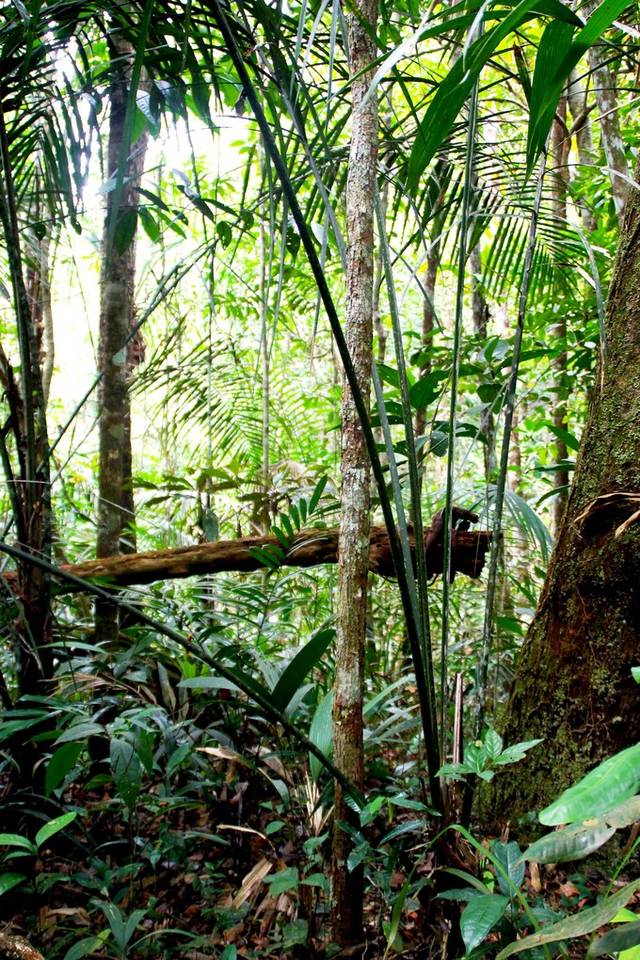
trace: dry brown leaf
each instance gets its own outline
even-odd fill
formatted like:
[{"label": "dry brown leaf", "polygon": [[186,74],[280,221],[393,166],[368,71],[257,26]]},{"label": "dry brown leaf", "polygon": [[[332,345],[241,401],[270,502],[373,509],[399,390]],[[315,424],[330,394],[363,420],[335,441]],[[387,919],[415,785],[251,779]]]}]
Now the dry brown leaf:
[{"label": "dry brown leaf", "polygon": [[265,858],[262,858],[244,878],[240,888],[232,901],[232,908],[237,909],[251,897],[256,892],[264,879],[272,869],[273,864]]}]

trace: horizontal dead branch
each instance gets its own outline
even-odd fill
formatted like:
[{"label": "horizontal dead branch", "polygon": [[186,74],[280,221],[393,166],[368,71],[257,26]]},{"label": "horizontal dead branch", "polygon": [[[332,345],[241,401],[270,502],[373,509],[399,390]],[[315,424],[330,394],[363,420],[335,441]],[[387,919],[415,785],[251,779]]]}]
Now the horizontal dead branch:
[{"label": "horizontal dead branch", "polygon": [[[62,565],[60,569],[82,579],[107,581],[114,586],[142,585],[158,581],[223,572],[250,572],[264,567],[260,559],[260,551],[282,547],[275,536],[254,536],[149,552],[125,555],[73,564]],[[488,531],[469,531],[468,524],[478,519],[475,515],[454,507],[454,528],[452,540],[452,575],[460,573],[473,577],[480,576],[491,537]],[[298,533],[282,559],[282,564],[291,567],[305,567],[338,562],[338,528],[302,530]],[[381,575],[394,576],[394,568],[386,527],[374,526],[371,531],[369,570]],[[439,513],[425,532],[425,543],[428,574],[434,576],[443,572],[443,518]],[[66,592],[69,585],[62,585]]]}]

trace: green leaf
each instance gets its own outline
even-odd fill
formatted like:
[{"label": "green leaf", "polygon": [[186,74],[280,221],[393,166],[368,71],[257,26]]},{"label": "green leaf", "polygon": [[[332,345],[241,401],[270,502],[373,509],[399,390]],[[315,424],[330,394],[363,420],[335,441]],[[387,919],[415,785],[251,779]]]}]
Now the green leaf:
[{"label": "green leaf", "polygon": [[76,819],[77,815],[77,811],[71,811],[60,816],[52,820],[46,824],[36,833],[35,840],[35,845],[39,848],[49,839],[54,835],[62,830]]},{"label": "green leaf", "polygon": [[54,752],[47,765],[45,777],[45,793],[48,797],[56,787],[60,785],[69,772],[74,768],[81,753],[83,748],[82,743],[75,742],[71,742],[62,745]]},{"label": "green leaf", "polygon": [[0,896],[12,889],[22,882],[26,880],[26,876],[22,874],[10,872],[0,874]]},{"label": "green leaf", "polygon": [[[574,67],[593,44],[599,40],[602,34],[628,6],[628,0],[604,0],[578,32],[571,43],[569,34],[554,28],[553,33],[545,44],[544,60],[540,68],[540,81],[538,85],[538,101],[530,116],[527,156],[529,169],[544,146],[564,84]],[[535,92],[536,81],[534,76],[532,100]],[[545,35],[554,25],[550,24],[545,31]],[[537,73],[540,48],[536,62]]]},{"label": "green leaf", "polygon": [[137,208],[132,207],[128,207],[120,211],[117,218],[114,236],[114,244],[116,252],[121,255],[125,253],[133,241],[136,233],[138,214]]},{"label": "green leaf", "polygon": [[593,825],[578,824],[546,835],[529,846],[523,855],[523,859],[540,863],[547,863],[564,862],[582,859],[588,856],[604,844],[615,832],[616,828],[608,826],[603,822],[598,821]]},{"label": "green leaf", "polygon": [[636,666],[631,668],[631,672],[633,679],[637,682],[635,683],[640,683],[640,667]]},{"label": "green leaf", "polygon": [[471,951],[483,941],[504,914],[509,903],[509,897],[498,895],[490,894],[474,897],[465,908],[460,918],[460,929],[467,953]]},{"label": "green leaf", "polygon": [[[327,757],[331,757],[332,751],[332,718],[333,694],[331,690],[320,702],[317,707],[310,727],[309,738]],[[311,775],[314,781],[317,781],[323,768],[321,763],[314,755],[310,755],[309,759]]]},{"label": "green leaf", "polygon": [[142,766],[133,745],[129,741],[118,738],[112,738],[110,748],[110,757],[111,769],[116,790],[131,813],[134,808],[140,792],[142,779]]},{"label": "green leaf", "polygon": [[584,910],[577,914],[553,924],[509,945],[498,954],[496,960],[503,960],[522,951],[563,940],[569,940],[590,933],[607,924],[614,918],[621,907],[625,906],[633,895],[640,887],[640,878],[628,884],[615,894],[602,901],[594,907]]},{"label": "green leaf", "polygon": [[18,834],[8,833],[0,833],[0,847],[4,846],[17,847],[23,849],[25,849],[31,853],[37,853],[37,848],[28,838]]},{"label": "green leaf", "polygon": [[93,953],[98,949],[104,945],[104,937],[98,936],[91,936],[82,939],[70,947],[64,956],[63,960],[78,960]]},{"label": "green leaf", "polygon": [[379,842],[380,846],[390,842],[400,836],[410,833],[423,833],[427,826],[426,821],[422,819],[403,821],[386,834],[383,837]]},{"label": "green leaf", "polygon": [[411,885],[406,880],[394,901],[390,924],[386,934],[387,944],[383,960],[394,947],[399,930],[402,913]]},{"label": "green leaf", "polygon": [[138,207],[138,213],[142,226],[149,239],[154,243],[158,243],[160,239],[161,235],[160,227],[158,223],[151,213],[144,207]]},{"label": "green leaf", "polygon": [[633,922],[627,923],[607,933],[602,937],[592,943],[587,953],[587,958],[593,958],[613,954],[617,954],[622,951],[640,945],[640,919]]},{"label": "green leaf", "polygon": [[284,711],[299,688],[309,673],[320,661],[327,648],[335,636],[335,629],[327,628],[316,633],[309,641],[294,657],[284,670],[272,692],[272,698],[277,708]]},{"label": "green leaf", "polygon": [[565,82],[554,77],[558,62],[563,60],[570,48],[574,30],[572,25],[558,21],[553,21],[545,28],[538,48],[530,97],[530,107],[527,150],[527,158],[530,169],[541,151],[545,146],[561,93]]},{"label": "green leaf", "polygon": [[523,882],[525,869],[519,846],[516,842],[502,842],[497,840],[492,843],[491,848],[493,855],[508,878],[508,882],[500,871],[496,871],[499,887],[504,895],[513,896]]},{"label": "green leaf", "polygon": [[568,448],[577,452],[579,451],[580,444],[578,439],[571,433],[567,430],[560,427],[552,423],[547,423],[546,425],[550,432],[554,434],[557,438],[565,443]]},{"label": "green leaf", "polygon": [[551,826],[585,820],[597,817],[636,794],[640,785],[640,744],[636,744],[607,759],[584,777],[579,783],[565,790],[558,799],[540,812],[538,819],[547,826]]},{"label": "green leaf", "polygon": [[492,760],[496,759],[502,752],[503,748],[503,741],[500,735],[493,729],[489,729],[486,733],[483,741],[487,756]]},{"label": "green leaf", "polygon": [[89,721],[83,721],[72,726],[62,733],[55,742],[59,744],[68,742],[83,741],[87,740],[90,736],[101,735],[105,735],[105,729],[104,725]]},{"label": "green leaf", "polygon": [[308,508],[308,515],[310,516],[314,513],[318,506],[322,495],[328,481],[328,476],[325,475],[319,479],[310,498]]},{"label": "green leaf", "polygon": [[447,372],[439,371],[433,371],[421,377],[410,389],[409,394],[410,403],[414,409],[421,409],[426,407],[432,403],[440,394],[442,381],[446,380],[448,376]]},{"label": "green leaf", "polygon": [[[421,175],[449,134],[460,111],[467,99],[482,68],[491,57],[500,43],[526,21],[536,16],[536,0],[521,0],[502,22],[488,30],[471,45],[464,56],[459,57],[447,76],[438,84],[436,92],[419,125],[409,159],[407,181],[410,190],[415,190]],[[564,20],[572,19],[576,23],[581,23],[565,6],[552,1],[545,4],[545,12]]]},{"label": "green leaf", "polygon": [[225,250],[231,244],[233,235],[231,226],[226,220],[217,221],[216,230],[222,246]]},{"label": "green leaf", "polygon": [[271,895],[275,896],[281,893],[291,890],[297,890],[299,882],[299,876],[297,868],[291,867],[279,872],[267,879],[267,883],[269,887]]}]

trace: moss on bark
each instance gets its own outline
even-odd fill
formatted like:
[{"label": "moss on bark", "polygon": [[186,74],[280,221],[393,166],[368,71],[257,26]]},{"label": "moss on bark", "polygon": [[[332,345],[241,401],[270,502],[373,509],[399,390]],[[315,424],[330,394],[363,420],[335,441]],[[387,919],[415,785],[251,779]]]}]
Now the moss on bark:
[{"label": "moss on bark", "polygon": [[618,538],[615,529],[638,508],[630,499],[619,498],[594,513],[596,498],[619,491],[629,494],[640,494],[640,192],[634,191],[627,204],[607,307],[605,356],[592,395],[588,422],[583,435],[573,487],[535,617],[528,634],[501,727],[507,744],[540,736],[546,740],[521,763],[500,776],[479,796],[478,809],[485,823],[515,823],[529,811],[540,808],[599,761],[640,739],[640,693],[629,672],[640,660],[640,523],[634,523]]}]

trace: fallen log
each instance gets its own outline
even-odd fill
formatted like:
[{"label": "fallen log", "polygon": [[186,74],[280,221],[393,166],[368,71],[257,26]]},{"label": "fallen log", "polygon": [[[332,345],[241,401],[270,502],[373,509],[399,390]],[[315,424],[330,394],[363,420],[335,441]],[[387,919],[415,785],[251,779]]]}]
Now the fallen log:
[{"label": "fallen log", "polygon": [[[61,565],[60,569],[82,579],[106,581],[113,586],[143,585],[158,581],[223,572],[248,572],[264,568],[261,553],[280,549],[282,566],[305,567],[338,562],[338,528],[301,530],[295,537],[285,552],[276,536],[257,536],[211,542],[190,546],[118,556],[79,563]],[[478,520],[477,515],[454,507],[453,520],[451,577],[459,572],[475,579],[480,575],[491,537],[489,531],[470,531],[468,525]],[[375,526],[371,531],[369,570],[385,576],[395,576],[388,535],[385,527]],[[443,520],[440,512],[424,534],[427,566],[429,577],[443,572]],[[61,584],[61,589],[67,592],[71,589],[68,584]],[[412,548],[416,542],[411,534]]]}]

